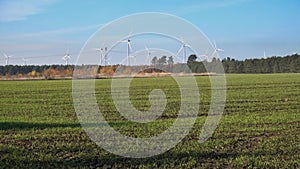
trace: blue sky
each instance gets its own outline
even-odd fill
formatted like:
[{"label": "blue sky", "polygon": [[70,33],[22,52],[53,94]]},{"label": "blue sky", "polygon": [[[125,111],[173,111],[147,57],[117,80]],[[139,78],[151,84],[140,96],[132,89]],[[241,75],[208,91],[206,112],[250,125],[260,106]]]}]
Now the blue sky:
[{"label": "blue sky", "polygon": [[[10,62],[12,64],[23,64],[22,57],[29,59],[28,64],[61,64],[65,62],[60,58],[65,54],[67,48],[69,48],[72,56],[71,62],[74,62],[81,48],[92,34],[102,26],[107,23],[120,17],[139,12],[162,12],[172,14],[180,17],[192,23],[205,33],[210,40],[215,40],[220,48],[225,50],[219,53],[221,58],[230,57],[238,59],[255,58],[262,58],[265,50],[266,56],[293,54],[295,52],[300,53],[300,0],[272,0],[268,1],[256,0],[191,0],[187,1],[171,0],[166,0],[162,1],[156,0],[107,1],[95,0],[80,1],[62,0],[0,0],[0,50],[4,52],[8,55],[12,55]],[[6,64],[4,57],[1,52],[0,59],[0,65]]]}]

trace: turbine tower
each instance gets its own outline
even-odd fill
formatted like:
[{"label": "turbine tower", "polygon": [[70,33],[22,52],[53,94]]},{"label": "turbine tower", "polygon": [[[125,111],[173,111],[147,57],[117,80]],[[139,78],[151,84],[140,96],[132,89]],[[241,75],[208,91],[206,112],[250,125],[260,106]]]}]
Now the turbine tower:
[{"label": "turbine tower", "polygon": [[110,64],[108,63],[107,52],[108,48],[106,46],[104,49],[104,56],[103,54],[104,60],[104,64],[106,65]]},{"label": "turbine tower", "polygon": [[65,56],[62,57],[62,58],[65,62],[66,65],[70,64],[69,63],[69,61],[71,57],[69,53],[69,49],[67,49]]},{"label": "turbine tower", "polygon": [[131,42],[129,38],[127,41],[127,63],[130,67],[130,56],[131,46]]},{"label": "turbine tower", "polygon": [[100,55],[100,66],[102,64],[103,56],[103,48],[94,48],[94,50],[99,51]]}]

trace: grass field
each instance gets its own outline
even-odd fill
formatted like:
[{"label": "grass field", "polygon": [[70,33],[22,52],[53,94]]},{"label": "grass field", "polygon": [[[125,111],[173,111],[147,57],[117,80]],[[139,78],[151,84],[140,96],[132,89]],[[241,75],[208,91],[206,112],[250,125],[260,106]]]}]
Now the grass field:
[{"label": "grass field", "polygon": [[[192,131],[176,146],[163,154],[149,158],[141,159],[130,159],[111,154],[91,141],[79,124],[73,105],[72,96],[72,81],[68,80],[54,81],[0,81],[0,168],[24,168],[49,167],[53,168],[78,167],[127,168],[223,168],[300,168],[300,74],[266,74],[264,75],[227,75],[227,101],[225,110],[220,123],[213,136],[209,140],[202,144],[197,141],[210,104],[210,86],[208,77],[196,77],[200,90],[201,104],[196,123]],[[100,107],[112,127],[124,134],[131,136],[149,137],[168,128],[176,117],[180,102],[179,90],[174,80],[170,78],[135,78],[131,84],[130,94],[133,105],[140,110],[146,110],[150,105],[148,101],[149,92],[153,89],[160,88],[164,90],[168,99],[167,106],[161,118],[149,124],[139,124],[128,121],[118,114],[113,105],[110,93],[110,79],[96,80],[96,96]]]}]

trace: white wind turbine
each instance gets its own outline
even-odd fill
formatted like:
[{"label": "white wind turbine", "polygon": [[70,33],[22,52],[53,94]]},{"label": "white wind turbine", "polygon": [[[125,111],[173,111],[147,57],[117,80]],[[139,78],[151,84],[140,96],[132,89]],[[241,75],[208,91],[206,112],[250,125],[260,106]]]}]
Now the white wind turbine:
[{"label": "white wind turbine", "polygon": [[179,50],[177,51],[176,56],[177,58],[178,56],[178,55],[182,50],[183,54],[182,63],[186,62],[186,47],[190,47],[190,45],[189,45],[183,41],[183,39],[182,37],[180,41],[181,45],[181,46]]},{"label": "white wind turbine", "polygon": [[131,66],[130,65],[130,53],[132,48],[131,47],[131,41],[129,38],[120,42],[124,42],[127,43],[127,65]]},{"label": "white wind turbine", "polygon": [[207,61],[208,59],[208,54],[207,56],[208,48],[205,53],[199,56],[200,58],[201,59],[203,60],[201,61]]},{"label": "white wind turbine", "polygon": [[94,48],[94,50],[98,51],[100,54],[100,66],[102,64],[103,56],[103,48]]},{"label": "white wind turbine", "polygon": [[136,55],[130,55],[130,58],[133,58],[134,62],[133,64],[136,65],[137,62]]},{"label": "white wind turbine", "polygon": [[70,64],[69,63],[69,61],[71,57],[69,51],[69,49],[67,49],[65,56],[62,57],[62,58],[65,62],[66,65]]},{"label": "white wind turbine", "polygon": [[9,65],[9,60],[12,56],[13,55],[8,55],[2,51],[2,52],[4,56],[6,61],[6,65]]},{"label": "white wind turbine", "polygon": [[26,58],[22,57],[23,65],[27,65],[27,62],[30,60],[28,59],[24,59]]},{"label": "white wind turbine", "polygon": [[202,60],[203,61],[207,61],[208,59],[208,55],[206,54],[202,54],[204,55],[200,55],[200,57]]},{"label": "white wind turbine", "polygon": [[147,61],[148,65],[152,64],[150,63],[151,53],[148,47],[145,45],[145,48],[147,52]]},{"label": "white wind turbine", "polygon": [[266,57],[267,59],[266,54],[264,50],[263,59],[266,59]]},{"label": "white wind turbine", "polygon": [[104,48],[95,48],[95,50],[100,52],[100,66],[104,60],[104,65],[106,65],[108,61],[107,60],[107,52],[108,48],[106,47]]},{"label": "white wind turbine", "polygon": [[214,51],[212,54],[212,56],[216,53],[218,56],[218,52],[223,52],[224,50],[220,48],[217,47],[216,41],[214,41],[214,45],[213,43],[214,47],[213,45]]}]

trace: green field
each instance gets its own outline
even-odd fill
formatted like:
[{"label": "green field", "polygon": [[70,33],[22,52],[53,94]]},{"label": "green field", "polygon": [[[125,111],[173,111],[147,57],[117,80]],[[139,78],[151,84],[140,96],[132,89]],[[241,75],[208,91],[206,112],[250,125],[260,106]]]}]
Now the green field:
[{"label": "green field", "polygon": [[[109,168],[226,168],[300,168],[300,74],[281,74],[241,75],[226,75],[227,81],[227,96],[226,107],[220,123],[214,134],[209,140],[202,144],[197,141],[210,104],[210,86],[208,77],[196,77],[200,92],[200,108],[197,120],[192,131],[175,147],[164,153],[150,158],[132,159],[114,155],[93,143],[79,124],[73,105],[72,96],[72,81],[68,80],[30,81],[0,81],[0,168],[35,168],[39,167],[64,168],[68,167]],[[146,110],[150,107],[148,96],[152,89],[161,88],[165,92],[168,99],[167,106],[162,116],[157,121],[146,124],[141,124],[130,122],[120,116],[113,105],[110,93],[110,79],[96,80],[96,94],[99,105],[110,125],[123,134],[135,137],[150,137],[167,129],[175,120],[180,103],[179,89],[174,80],[170,78],[137,78],[132,81],[130,88],[130,95],[133,105],[140,110]]]}]

